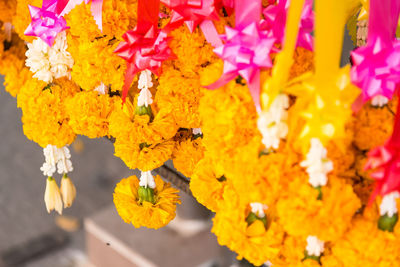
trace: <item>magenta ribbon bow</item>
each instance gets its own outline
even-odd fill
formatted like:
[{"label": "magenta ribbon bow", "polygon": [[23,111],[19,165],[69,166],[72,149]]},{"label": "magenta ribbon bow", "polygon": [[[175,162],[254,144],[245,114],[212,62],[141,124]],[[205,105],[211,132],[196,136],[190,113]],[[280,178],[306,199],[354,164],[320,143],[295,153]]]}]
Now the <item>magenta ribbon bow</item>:
[{"label": "magenta ribbon bow", "polygon": [[145,34],[142,34],[136,30],[127,31],[123,36],[124,41],[120,43],[114,52],[127,61],[127,68],[122,97],[123,102],[125,102],[130,86],[136,73],[145,70],[149,70],[159,76],[161,69],[161,65],[163,61],[172,58],[172,51],[168,45],[169,38],[167,37],[166,33],[152,26]]},{"label": "magenta ribbon bow", "polygon": [[[285,27],[287,18],[287,14],[290,3],[290,0],[282,0],[276,5],[270,5],[265,8],[263,12],[265,19],[263,22],[263,27],[267,28],[272,30],[274,36],[278,44],[282,44],[284,40],[285,32]],[[297,46],[302,47],[311,51],[313,50],[313,38],[311,32],[313,31],[314,23],[313,0],[306,0],[302,11],[300,24],[299,29],[297,42]]]},{"label": "magenta ribbon bow", "polygon": [[369,19],[368,38],[366,46],[357,49],[351,53],[353,64],[351,71],[351,81],[362,90],[362,100],[364,103],[375,96],[381,95],[391,99],[400,82],[400,42],[396,40],[395,36],[400,10],[400,1],[396,0],[388,0],[384,1],[376,0],[370,0],[370,12]]},{"label": "magenta ribbon bow", "polygon": [[28,7],[30,12],[31,18],[31,22],[25,31],[24,34],[28,36],[36,36],[38,37],[51,47],[53,45],[56,38],[59,33],[69,28],[66,24],[65,20],[57,11],[57,1],[43,1],[42,8],[37,7],[29,5]]},{"label": "magenta ribbon bow", "polygon": [[216,11],[215,4],[214,0],[162,0],[160,1],[172,10],[171,14],[171,18],[168,24],[164,29],[164,31],[168,32],[176,28],[185,23],[191,32],[199,25],[206,39],[212,46],[217,47],[223,44],[220,39],[214,25],[211,21],[219,19],[218,15]]},{"label": "magenta ribbon bow", "polygon": [[368,160],[365,166],[364,170],[373,170],[371,176],[375,181],[375,187],[370,198],[370,205],[378,194],[379,195],[383,196],[394,191],[400,191],[400,105],[398,103],[394,127],[392,135],[386,143],[385,145],[375,148],[368,153]]},{"label": "magenta ribbon bow", "polygon": [[270,57],[270,53],[274,50],[273,44],[277,41],[270,31],[265,30],[260,27],[261,5],[261,0],[254,0],[250,1],[235,1],[236,23],[236,28],[226,27],[226,34],[222,36],[225,44],[213,50],[215,53],[224,60],[224,67],[222,76],[214,83],[205,88],[216,89],[224,85],[233,79],[240,75],[247,81],[254,102],[258,109],[260,106],[260,69],[271,68],[272,64]]}]

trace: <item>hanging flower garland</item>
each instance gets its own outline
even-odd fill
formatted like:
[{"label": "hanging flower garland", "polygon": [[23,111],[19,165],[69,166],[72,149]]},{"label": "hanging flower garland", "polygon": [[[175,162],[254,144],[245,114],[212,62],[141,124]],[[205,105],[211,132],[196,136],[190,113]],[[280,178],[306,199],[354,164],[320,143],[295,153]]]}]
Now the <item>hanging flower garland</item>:
[{"label": "hanging flower garland", "polygon": [[[60,213],[72,205],[76,196],[76,189],[70,177],[74,165],[69,148],[78,134],[93,138],[113,138],[115,153],[130,169],[140,169],[141,176],[124,178],[116,185],[113,198],[118,213],[125,222],[137,227],[161,228],[175,217],[176,205],[180,203],[178,192],[158,176],[153,176],[152,171],[171,158],[175,168],[190,179],[190,189],[197,200],[215,213],[212,230],[221,245],[225,245],[255,265],[278,266],[397,266],[400,261],[398,212],[400,195],[398,161],[400,118],[397,89],[397,40],[395,36],[400,8],[397,1],[328,0],[231,1],[219,0],[42,0],[0,0],[0,73],[5,75],[5,90],[17,98],[17,106],[22,109],[23,134],[43,148],[44,162],[40,169],[47,178],[44,196],[46,210]],[[352,52],[353,66],[339,67],[344,27],[349,18],[361,10],[359,20],[369,17],[368,43]]]}]

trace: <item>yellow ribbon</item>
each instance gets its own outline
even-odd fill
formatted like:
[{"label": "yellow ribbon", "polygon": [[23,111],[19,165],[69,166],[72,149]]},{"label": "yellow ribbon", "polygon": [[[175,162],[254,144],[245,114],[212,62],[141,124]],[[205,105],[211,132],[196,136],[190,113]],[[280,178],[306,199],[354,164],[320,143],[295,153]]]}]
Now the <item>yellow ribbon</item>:
[{"label": "yellow ribbon", "polygon": [[269,105],[273,102],[277,95],[283,90],[288,79],[290,68],[293,62],[293,55],[297,39],[301,16],[301,15],[305,0],[292,0],[289,7],[288,12],[286,27],[285,41],[282,49],[280,53],[276,56],[274,68],[273,67],[271,78],[264,83],[262,97],[262,106],[264,109],[268,109]]}]

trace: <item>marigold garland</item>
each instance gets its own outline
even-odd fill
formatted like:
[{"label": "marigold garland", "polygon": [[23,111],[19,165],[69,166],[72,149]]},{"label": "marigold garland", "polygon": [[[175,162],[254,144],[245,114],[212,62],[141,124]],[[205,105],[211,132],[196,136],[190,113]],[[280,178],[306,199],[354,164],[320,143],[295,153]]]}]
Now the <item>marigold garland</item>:
[{"label": "marigold garland", "polygon": [[[376,177],[364,166],[385,163],[372,161],[368,151],[385,144],[393,135],[398,95],[390,99],[379,94],[363,105],[357,97],[361,91],[352,84],[349,65],[339,69],[339,60],[343,34],[342,25],[362,8],[356,0],[315,0],[314,12],[304,12],[305,19],[297,17],[314,2],[310,0],[252,1],[261,8],[280,6],[283,20],[279,15],[271,26],[253,13],[243,14],[248,6],[239,11],[237,1],[210,1],[220,20],[196,21],[199,25],[190,31],[191,18],[171,28],[171,11],[162,4],[153,21],[143,20],[143,0],[102,0],[102,31],[91,9],[93,3],[75,5],[61,13],[57,11],[54,16],[64,18],[69,28],[59,33],[57,46],[49,47],[37,37],[24,34],[31,21],[28,6],[42,7],[43,0],[0,0],[0,73],[4,75],[5,90],[17,99],[17,105],[22,111],[23,130],[27,138],[43,147],[45,162],[40,169],[47,178],[46,208],[61,213],[63,205],[69,208],[75,198],[76,190],[68,174],[73,170],[71,155],[67,147],[79,134],[92,138],[107,137],[113,141],[115,153],[129,168],[141,170],[141,177],[132,176],[121,180],[115,187],[114,203],[121,218],[136,227],[161,228],[175,217],[176,204],[180,203],[177,190],[150,173],[171,158],[175,168],[190,179],[190,189],[197,200],[215,213],[212,230],[221,245],[225,245],[255,265],[280,266],[396,266],[400,261],[400,226],[397,222],[400,194],[397,190],[370,200]],[[149,35],[157,27],[161,37],[153,46],[167,45],[174,57],[161,62],[160,72],[154,73],[146,69],[135,75],[125,103],[120,98],[130,60],[140,65],[149,52],[154,58],[158,51],[143,49],[126,61],[115,52],[125,32],[144,27]],[[273,44],[272,50],[258,52],[270,53],[272,67],[259,70],[259,61],[249,67],[252,51],[241,51],[242,36],[234,36],[242,30],[244,19],[255,22],[252,26],[246,25],[246,37],[263,31]],[[230,35],[228,39],[238,41],[226,54],[233,59],[224,62],[217,56],[219,47],[213,47],[208,41],[220,42],[218,34]],[[315,29],[315,52],[295,46],[298,29],[309,32]],[[247,67],[256,72],[252,73],[244,71],[216,90],[206,89],[225,73]],[[261,105],[255,105],[247,81],[264,89],[260,94]],[[363,1],[362,17],[378,15],[375,1],[371,1],[371,8]],[[400,8],[394,5],[381,27],[394,27],[390,19],[398,17]],[[39,28],[49,30],[53,25],[41,16]],[[370,81],[383,80],[379,72],[365,74]],[[390,38],[384,42],[390,52],[398,40]],[[197,8],[183,1],[182,8],[191,13]],[[277,42],[272,26],[286,35]],[[53,175],[57,172],[62,175],[60,190]],[[378,4],[385,8],[394,1],[386,1]],[[253,77],[260,70],[259,81]]]}]

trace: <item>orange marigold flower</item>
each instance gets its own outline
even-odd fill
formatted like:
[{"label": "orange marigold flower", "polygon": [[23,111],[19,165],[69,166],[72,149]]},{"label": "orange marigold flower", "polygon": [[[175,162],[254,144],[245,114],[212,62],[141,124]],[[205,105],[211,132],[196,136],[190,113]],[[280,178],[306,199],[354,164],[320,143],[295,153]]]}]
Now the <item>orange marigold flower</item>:
[{"label": "orange marigold flower", "polygon": [[74,83],[66,78],[61,78],[48,85],[43,82],[36,79],[31,79],[26,82],[17,97],[17,104],[22,110],[22,120],[24,133],[28,139],[33,140],[41,146],[45,147],[49,144],[55,145],[59,147],[72,143],[76,136],[72,129],[68,123],[69,119],[66,113],[64,101],[72,96],[79,91],[79,87]]},{"label": "orange marigold flower", "polygon": [[108,135],[108,127],[109,123],[108,119],[114,107],[113,103],[115,98],[112,98],[107,95],[99,94],[95,91],[90,92],[82,91],[66,101],[66,111],[70,117],[69,124],[76,134],[86,135],[90,138],[96,138]]},{"label": "orange marigold flower", "polygon": [[367,103],[363,107],[354,117],[354,143],[357,148],[361,150],[370,150],[370,149],[384,144],[387,139],[389,138],[392,133],[393,126],[394,120],[394,114],[395,108],[397,104],[397,99],[395,99],[391,101],[390,100],[389,104],[382,107],[381,108],[372,106]]},{"label": "orange marigold flower", "polygon": [[279,255],[285,233],[279,223],[275,221],[274,216],[267,211],[265,223],[261,223],[258,219],[252,222],[246,221],[250,212],[249,207],[249,203],[244,203],[240,202],[240,196],[231,188],[227,187],[224,192],[224,204],[213,219],[214,224],[212,230],[216,235],[220,245],[225,245],[234,251],[238,253],[238,259],[245,258],[252,263],[256,265],[261,265],[268,260],[272,262]]},{"label": "orange marigold flower", "polygon": [[165,183],[159,176],[155,176],[156,187],[154,190],[155,202],[153,203],[146,201],[140,201],[138,193],[139,185],[139,179],[135,176],[131,176],[123,179],[116,185],[113,196],[114,198],[114,203],[120,217],[127,223],[132,223],[134,227],[145,227],[157,229],[166,225],[175,217],[176,204],[180,202],[177,190],[171,187],[170,183]]},{"label": "orange marigold flower", "polygon": [[360,201],[354,192],[352,186],[347,184],[343,180],[331,174],[328,179],[328,185],[321,188],[322,192],[322,199],[319,199],[319,191],[308,183],[308,177],[302,170],[298,170],[297,177],[293,177],[287,189],[280,197],[277,204],[277,211],[280,221],[285,229],[290,235],[306,237],[312,235],[318,236],[321,240],[328,241],[339,239],[350,226],[352,217],[361,206]]},{"label": "orange marigold flower", "polygon": [[227,183],[227,178],[224,174],[223,170],[216,160],[210,159],[212,158],[206,156],[206,157],[199,161],[195,168],[190,180],[190,189],[196,199],[202,204],[212,211],[215,212],[219,211],[219,207],[224,200],[223,195],[224,189]]}]

